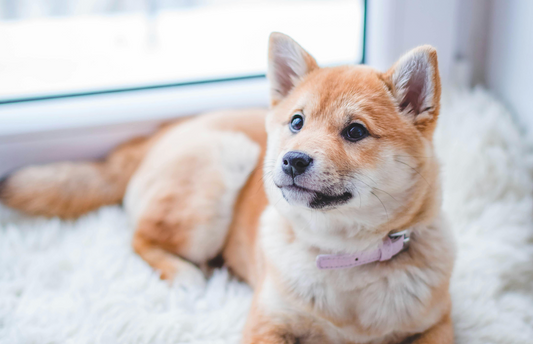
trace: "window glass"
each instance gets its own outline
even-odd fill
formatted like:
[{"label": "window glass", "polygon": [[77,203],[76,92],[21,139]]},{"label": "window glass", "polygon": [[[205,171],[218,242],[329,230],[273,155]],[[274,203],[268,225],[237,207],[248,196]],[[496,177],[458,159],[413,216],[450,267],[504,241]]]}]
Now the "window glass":
[{"label": "window glass", "polygon": [[265,73],[268,35],[274,30],[289,34],[315,56],[321,65],[333,65],[343,63],[359,63],[362,57],[364,4],[362,0],[280,0],[276,1],[258,0],[1,0],[0,8],[0,101],[19,98],[116,89],[260,75]]}]

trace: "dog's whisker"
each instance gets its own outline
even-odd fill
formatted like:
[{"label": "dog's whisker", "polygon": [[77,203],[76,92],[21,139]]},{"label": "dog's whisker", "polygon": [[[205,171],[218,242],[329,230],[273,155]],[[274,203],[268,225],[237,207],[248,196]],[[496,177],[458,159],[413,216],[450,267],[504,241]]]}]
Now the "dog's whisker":
[{"label": "dog's whisker", "polygon": [[371,190],[371,194],[375,196],[379,201],[382,205],[385,211],[387,219],[387,221],[389,221],[389,217],[388,212],[384,204],[380,198],[372,191]]},{"label": "dog's whisker", "polygon": [[427,183],[430,188],[432,188],[432,186],[427,180],[418,170],[406,163],[397,159],[395,159],[395,161],[405,165],[412,169],[414,171]]},{"label": "dog's whisker", "polygon": [[394,157],[398,157],[415,158],[426,158],[424,159],[434,158],[434,156],[432,155],[428,156],[418,155],[400,155],[396,154],[395,156],[394,154]]},{"label": "dog's whisker", "polygon": [[374,190],[379,191],[384,193],[390,197],[395,201],[398,202],[398,200],[389,193],[381,189],[376,186],[371,186],[362,180],[360,179],[357,180],[363,183],[368,186],[371,190]]},{"label": "dog's whisker", "polygon": [[355,190],[358,194],[359,201],[360,205],[359,203],[359,209],[361,208],[362,204],[362,199],[360,191],[356,188]]}]

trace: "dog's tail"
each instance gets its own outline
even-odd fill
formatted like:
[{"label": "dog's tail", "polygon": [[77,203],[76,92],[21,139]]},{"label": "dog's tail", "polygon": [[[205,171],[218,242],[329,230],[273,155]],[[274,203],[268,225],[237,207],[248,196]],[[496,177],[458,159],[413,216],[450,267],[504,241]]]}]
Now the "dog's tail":
[{"label": "dog's tail", "polygon": [[64,162],[38,166],[30,166],[16,171],[0,182],[0,201],[6,205],[32,215],[41,215],[49,217],[74,218],[102,206],[120,202],[125,192],[128,182],[147,152],[151,138],[136,138],[117,147],[105,160],[97,162]]}]

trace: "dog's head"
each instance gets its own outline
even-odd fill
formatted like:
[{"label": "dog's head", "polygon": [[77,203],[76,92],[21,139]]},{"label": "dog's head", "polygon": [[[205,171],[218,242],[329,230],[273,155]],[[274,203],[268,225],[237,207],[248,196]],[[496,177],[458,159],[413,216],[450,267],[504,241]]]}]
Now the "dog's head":
[{"label": "dog's head", "polygon": [[270,37],[268,77],[270,81],[272,108],[267,118],[268,146],[264,165],[266,189],[272,204],[280,208],[303,209],[322,212],[352,208],[362,214],[374,219],[378,213],[383,221],[413,204],[411,200],[424,198],[432,178],[428,166],[434,169],[432,154],[432,137],[439,111],[440,87],[436,50],[428,45],[416,48],[404,56],[385,74],[366,66],[347,66],[328,68],[319,68],[314,58],[288,36],[274,32]]}]

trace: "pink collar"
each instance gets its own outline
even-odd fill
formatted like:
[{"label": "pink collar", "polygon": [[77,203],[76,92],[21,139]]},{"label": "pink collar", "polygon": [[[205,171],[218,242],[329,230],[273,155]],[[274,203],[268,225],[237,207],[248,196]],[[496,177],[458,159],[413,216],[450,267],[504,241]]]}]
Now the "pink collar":
[{"label": "pink collar", "polygon": [[409,231],[406,230],[390,234],[384,238],[382,243],[376,250],[363,252],[352,254],[328,254],[318,255],[316,259],[316,264],[319,269],[337,269],[353,267],[377,261],[385,261],[390,259],[408,247],[410,236]]}]

